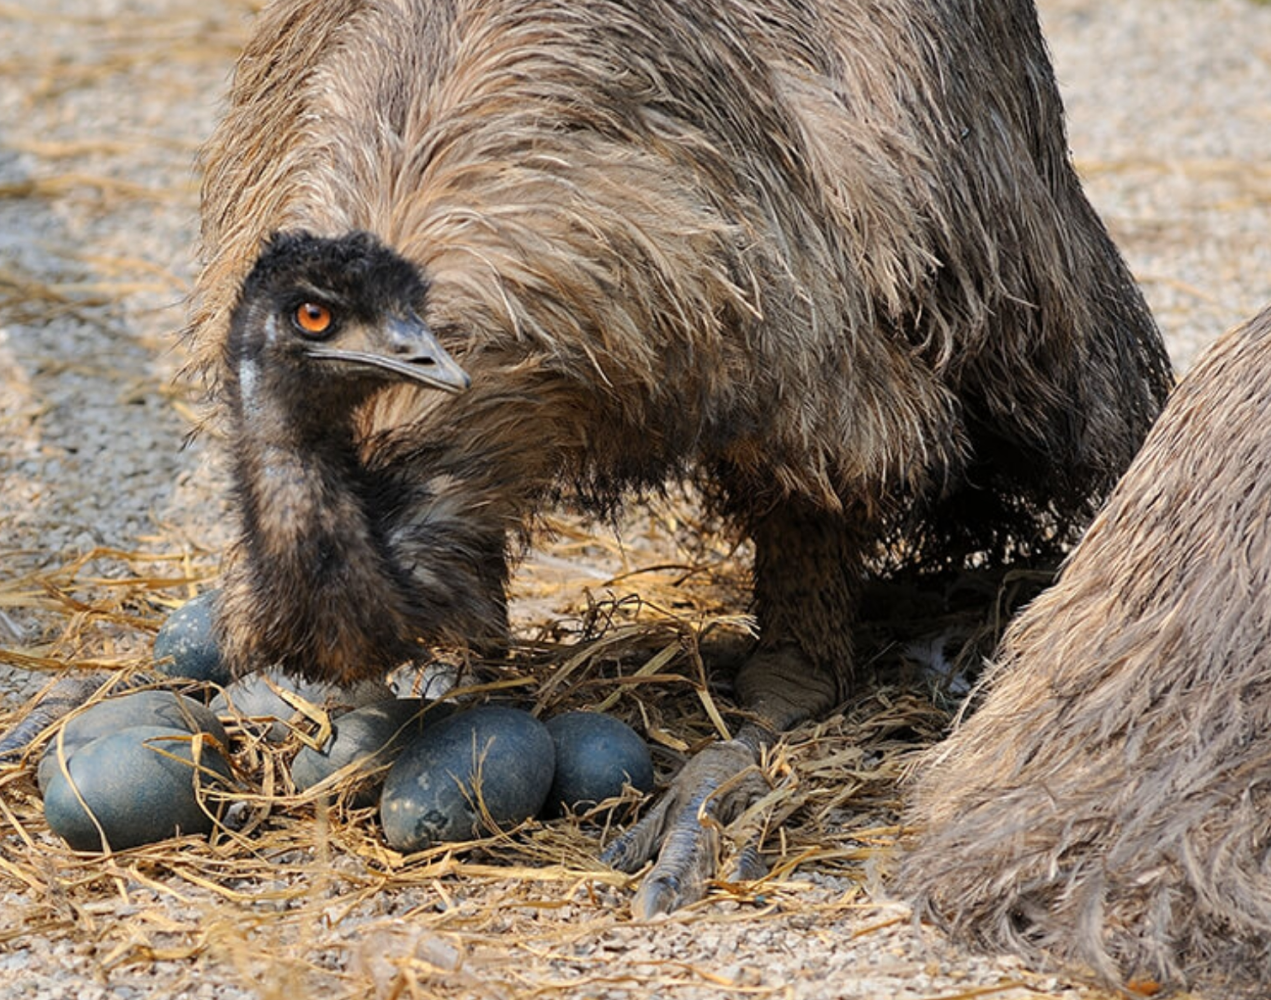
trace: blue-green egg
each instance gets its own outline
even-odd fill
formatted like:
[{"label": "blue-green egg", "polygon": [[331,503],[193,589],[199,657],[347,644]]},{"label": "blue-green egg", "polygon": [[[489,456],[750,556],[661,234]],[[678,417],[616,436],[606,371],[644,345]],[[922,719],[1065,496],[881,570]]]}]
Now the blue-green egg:
[{"label": "blue-green egg", "polygon": [[230,683],[232,678],[223,660],[215,638],[214,625],[215,604],[220,590],[209,590],[188,601],[173,611],[164,622],[155,638],[153,652],[157,669],[170,676],[188,678],[224,686]]},{"label": "blue-green egg", "polygon": [[228,686],[211,701],[209,707],[220,717],[235,714],[241,719],[259,720],[264,728],[265,738],[272,742],[282,742],[290,734],[290,724],[302,718],[302,713],[285,699],[279,691],[295,695],[305,702],[324,709],[358,707],[382,699],[388,688],[382,683],[366,683],[347,689],[333,684],[309,681],[287,675],[276,669],[253,672],[240,678]]},{"label": "blue-green egg", "polygon": [[433,706],[424,711],[426,704],[421,698],[402,699],[390,698],[348,712],[332,720],[332,734],[321,749],[303,745],[292,762],[291,773],[296,789],[304,791],[352,764],[356,764],[347,777],[360,786],[352,802],[358,806],[371,805],[375,800],[384,781],[384,771],[399,755],[404,745],[421,734],[426,727],[437,724],[454,711],[449,704]]},{"label": "blue-green egg", "polygon": [[232,783],[230,768],[221,755],[204,740],[200,748],[198,768],[193,763],[192,740],[203,739],[179,728],[148,725],[132,727],[98,738],[81,747],[68,759],[65,773],[60,767],[50,776],[44,799],[45,817],[51,829],[77,851],[121,850],[182,835],[210,833],[218,803],[214,797],[200,805],[196,788],[229,788]]},{"label": "blue-green egg", "polygon": [[166,690],[142,690],[106,698],[70,716],[45,749],[37,769],[37,781],[42,791],[46,790],[52,773],[58,769],[58,752],[68,759],[82,747],[101,737],[141,725],[171,728],[189,732],[206,732],[223,747],[229,743],[226,731],[214,713],[202,704],[175,692]]},{"label": "blue-green egg", "polygon": [[512,827],[538,814],[546,801],[555,770],[553,742],[546,728],[529,713],[508,707],[489,705],[458,713],[430,728],[405,748],[387,775],[381,799],[381,819],[388,844],[403,852],[420,850],[436,843],[464,840],[490,832],[477,805],[478,795],[491,822],[498,828]]},{"label": "blue-green egg", "polygon": [[630,727],[616,718],[595,712],[576,711],[562,714],[548,720],[545,725],[553,740],[556,760],[555,777],[548,796],[545,812],[548,816],[559,815],[563,810],[583,811],[607,799],[621,794],[626,783],[645,793],[653,790],[654,778],[651,754],[645,741]]}]

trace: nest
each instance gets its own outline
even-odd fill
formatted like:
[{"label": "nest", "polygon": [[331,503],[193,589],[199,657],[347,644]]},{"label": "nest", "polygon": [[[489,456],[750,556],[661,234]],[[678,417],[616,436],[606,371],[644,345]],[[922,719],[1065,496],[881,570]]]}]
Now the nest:
[{"label": "nest", "polygon": [[[33,773],[45,732],[21,759],[0,769],[0,884],[9,888],[0,944],[35,931],[90,942],[102,975],[180,961],[194,978],[205,964],[228,965],[268,997],[322,983],[361,996],[539,996],[554,964],[568,964],[568,991],[594,986],[659,994],[710,983],[708,973],[660,959],[617,963],[596,941],[632,928],[624,913],[633,878],[600,865],[599,851],[644,805],[633,795],[606,803],[581,816],[520,826],[402,856],[384,844],[373,809],[355,808],[347,789],[324,787],[299,795],[289,780],[289,760],[321,723],[317,710],[282,744],[266,744],[246,720],[230,725],[232,760],[240,785],[224,822],[210,838],[186,837],[106,855],[75,854],[47,830]],[[751,622],[735,613],[748,586],[745,558],[680,500],[664,500],[623,528],[624,544],[568,520],[557,523],[552,547],[529,557],[512,602],[519,642],[507,662],[465,664],[461,685],[445,697],[470,701],[511,696],[542,716],[579,708],[609,712],[631,725],[652,744],[660,787],[699,748],[734,731],[746,718],[729,697],[728,667],[746,648]],[[770,790],[724,832],[726,855],[757,840],[770,873],[754,882],[715,881],[707,898],[673,919],[677,922],[759,920],[774,912],[842,915],[864,905],[889,868],[899,830],[898,782],[914,751],[940,738],[949,715],[938,697],[946,682],[919,663],[925,659],[954,677],[989,650],[1010,605],[1033,591],[1046,575],[1014,573],[881,583],[870,593],[858,638],[866,677],[859,694],[827,718],[799,727],[770,749],[763,764]],[[98,549],[63,567],[0,583],[0,612],[37,612],[50,629],[36,647],[0,649],[0,663],[51,673],[110,670],[109,686],[148,675],[150,639],[167,613],[211,579],[214,555],[195,551],[173,556]],[[682,559],[643,561],[654,550],[679,552]],[[0,727],[11,728],[25,708],[0,715]]]}]

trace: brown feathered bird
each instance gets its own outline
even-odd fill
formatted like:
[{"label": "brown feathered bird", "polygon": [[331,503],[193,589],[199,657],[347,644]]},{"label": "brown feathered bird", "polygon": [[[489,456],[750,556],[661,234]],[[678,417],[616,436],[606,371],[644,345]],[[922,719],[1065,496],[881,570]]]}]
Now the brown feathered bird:
[{"label": "brown feathered bird", "polygon": [[[1129,274],[1085,198],[1067,157],[1060,103],[1031,0],[280,0],[264,10],[238,66],[228,112],[205,151],[204,256],[193,329],[194,352],[218,386],[233,456],[243,536],[228,560],[221,614],[224,650],[238,670],[276,662],[297,673],[347,682],[386,671],[430,641],[496,641],[504,632],[508,540],[563,490],[602,507],[677,475],[696,476],[710,505],[754,541],[759,646],[737,676],[740,696],[765,724],[696,758],[663,803],[609,855],[637,867],[665,836],[672,845],[637,897],[637,912],[656,912],[700,892],[711,830],[696,818],[703,792],[747,765],[769,733],[831,706],[852,685],[852,608],[863,573],[883,561],[951,565],[1049,549],[1073,535],[1136,450],[1170,382],[1161,341]],[[356,358],[322,345],[349,334]],[[727,817],[739,796],[720,794],[711,806]]]},{"label": "brown feathered bird", "polygon": [[1206,987],[1214,997],[1265,998],[1271,975],[1271,599],[1271,314],[1271,307],[1215,344],[1181,382],[1141,451],[1054,584],[1011,624],[996,657],[981,708],[919,768],[908,819],[923,834],[904,866],[904,889],[923,915],[935,918],[961,940],[994,951],[1017,950],[1036,960],[1063,963],[1128,993]]}]

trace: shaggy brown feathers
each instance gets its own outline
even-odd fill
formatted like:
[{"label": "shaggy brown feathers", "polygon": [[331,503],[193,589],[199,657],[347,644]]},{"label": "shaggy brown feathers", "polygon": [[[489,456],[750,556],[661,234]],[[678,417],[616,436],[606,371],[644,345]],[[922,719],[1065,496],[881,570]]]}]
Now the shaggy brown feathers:
[{"label": "shaggy brown feathers", "polygon": [[[264,10],[237,69],[228,112],[204,153],[203,253],[192,339],[196,359],[222,387],[235,378],[222,349],[241,284],[270,233],[370,231],[417,266],[429,286],[422,318],[473,379],[471,391],[452,399],[406,387],[387,389],[356,413],[357,459],[379,485],[378,501],[360,507],[382,549],[348,565],[355,576],[387,561],[443,582],[454,618],[423,612],[401,625],[409,642],[464,634],[504,577],[488,567],[540,506],[569,486],[603,504],[687,470],[704,474],[711,498],[741,529],[780,538],[791,526],[771,524],[791,497],[845,555],[830,568],[761,556],[760,613],[834,675],[850,677],[850,592],[859,561],[883,557],[880,540],[903,541],[891,554],[955,562],[975,552],[1035,551],[1072,536],[1134,453],[1166,390],[1169,364],[1137,289],[1084,197],[1068,160],[1059,98],[1029,0],[596,0],[280,0]],[[330,642],[331,623],[300,614],[271,566],[241,545],[228,563],[223,617],[228,654],[240,669],[277,659],[296,671],[344,679],[382,671],[401,650],[350,632]],[[803,580],[826,578],[833,621],[794,608]],[[393,574],[357,581],[350,594],[387,586]]]},{"label": "shaggy brown feathers", "polygon": [[1085,967],[1113,985],[1141,981],[1213,986],[1219,996],[1266,996],[1271,956],[1271,508],[1271,315],[1271,308],[1218,343],[1178,387],[1140,454],[1074,553],[1057,583],[1013,623],[1003,640],[981,708],[926,760],[913,791],[910,818],[922,831],[916,850],[905,862],[904,887],[919,909],[965,940]]}]

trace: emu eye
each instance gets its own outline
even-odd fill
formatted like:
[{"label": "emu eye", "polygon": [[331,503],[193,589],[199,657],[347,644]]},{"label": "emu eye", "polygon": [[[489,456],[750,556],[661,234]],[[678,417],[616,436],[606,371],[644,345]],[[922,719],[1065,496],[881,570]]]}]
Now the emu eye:
[{"label": "emu eye", "polygon": [[303,333],[313,336],[325,334],[331,329],[333,322],[333,316],[331,311],[327,306],[313,302],[306,302],[297,307],[293,317],[295,325]]}]

